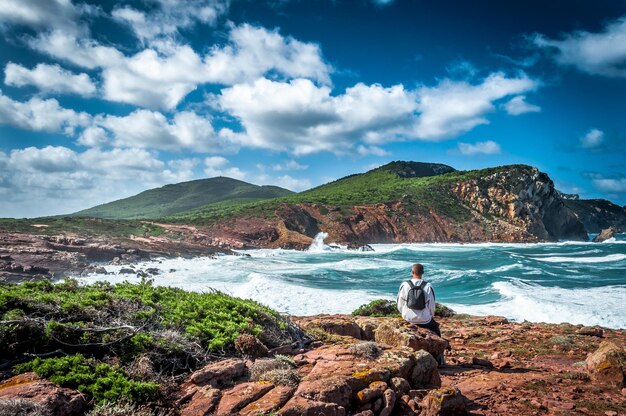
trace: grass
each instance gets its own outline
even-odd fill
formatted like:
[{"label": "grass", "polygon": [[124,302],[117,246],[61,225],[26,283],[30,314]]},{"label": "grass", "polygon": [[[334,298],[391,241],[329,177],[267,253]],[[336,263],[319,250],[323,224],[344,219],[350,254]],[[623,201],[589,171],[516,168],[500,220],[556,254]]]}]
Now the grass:
[{"label": "grass", "polygon": [[131,197],[101,205],[78,212],[74,215],[115,219],[135,219],[158,218],[190,210],[211,204],[227,201],[235,201],[242,203],[287,195],[293,192],[274,186],[258,186],[234,179],[223,177],[216,177],[179,183],[148,190]]},{"label": "grass", "polygon": [[296,364],[289,357],[281,356],[280,355],[273,358],[256,360],[252,365],[250,371],[250,376],[251,380],[258,381],[269,382],[273,384],[293,387],[297,387],[300,381],[300,377],[296,369]]},{"label": "grass", "polygon": [[[237,201],[226,201],[220,204],[215,204],[164,218],[164,221],[188,223],[207,225],[241,216],[269,218],[273,217],[276,209],[282,204],[319,204],[321,212],[329,213],[329,207],[336,207],[350,215],[349,208],[361,205],[368,205],[398,201],[402,202],[411,214],[427,213],[431,210],[460,222],[471,219],[470,211],[451,193],[451,185],[458,182],[482,178],[500,172],[516,171],[527,172],[532,168],[522,165],[517,165],[471,171],[456,171],[434,176],[412,177],[403,177],[406,162],[394,162],[363,174],[352,175],[306,191],[274,199],[249,203],[241,203]],[[505,185],[515,192],[520,185],[513,179],[505,179],[508,181]]]}]

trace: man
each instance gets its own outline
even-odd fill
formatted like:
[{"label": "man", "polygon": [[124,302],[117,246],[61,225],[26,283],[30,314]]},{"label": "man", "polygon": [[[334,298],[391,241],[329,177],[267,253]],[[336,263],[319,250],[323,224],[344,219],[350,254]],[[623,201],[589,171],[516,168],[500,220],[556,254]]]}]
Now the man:
[{"label": "man", "polygon": [[[440,325],[434,320],[435,308],[435,295],[434,290],[430,284],[422,279],[424,272],[424,268],[422,264],[417,263],[412,266],[412,279],[404,282],[400,286],[397,298],[397,307],[403,318],[410,323],[429,330],[441,337]],[[443,367],[444,363],[443,353],[438,359],[439,364]]]}]

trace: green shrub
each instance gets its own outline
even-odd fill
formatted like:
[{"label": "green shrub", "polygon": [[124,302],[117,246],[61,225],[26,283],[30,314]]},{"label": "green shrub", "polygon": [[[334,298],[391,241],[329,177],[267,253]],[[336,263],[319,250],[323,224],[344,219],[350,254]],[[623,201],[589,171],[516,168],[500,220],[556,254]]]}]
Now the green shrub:
[{"label": "green shrub", "polygon": [[156,396],[159,387],[156,383],[134,381],[129,379],[120,368],[86,358],[80,354],[57,358],[37,358],[29,362],[15,366],[14,371],[19,372],[32,371],[45,378],[62,386],[76,389],[82,393],[90,395],[97,402],[118,400],[123,398],[133,402],[142,402],[150,400]]},{"label": "green shrub", "polygon": [[79,285],[73,280],[57,284],[46,281],[18,284],[0,283],[0,316],[11,323],[0,324],[0,362],[22,358],[24,353],[42,354],[61,349],[67,352],[87,352],[96,359],[111,355],[118,357],[122,365],[132,363],[140,354],[148,354],[157,373],[173,375],[192,370],[207,362],[210,353],[234,353],[234,341],[240,334],[253,334],[270,348],[292,342],[286,319],[276,312],[254,301],[238,299],[219,292],[197,293],[174,288],[153,286],[149,279],[137,284],[123,283],[114,285],[101,282],[90,285]]},{"label": "green shrub", "polygon": [[400,316],[399,312],[398,312],[396,303],[393,301],[385,299],[378,299],[366,304],[362,305],[352,312],[352,316],[362,316],[385,317],[396,317]]}]

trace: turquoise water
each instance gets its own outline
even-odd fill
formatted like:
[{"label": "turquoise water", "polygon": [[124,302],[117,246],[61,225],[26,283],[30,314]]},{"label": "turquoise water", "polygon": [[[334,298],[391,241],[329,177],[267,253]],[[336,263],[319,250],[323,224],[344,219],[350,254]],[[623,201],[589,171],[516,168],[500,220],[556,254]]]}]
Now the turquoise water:
[{"label": "turquoise water", "polygon": [[[375,252],[357,252],[320,245],[307,252],[284,250],[256,250],[244,251],[249,256],[222,256],[215,259],[167,259],[139,264],[138,268],[157,267],[163,272],[155,278],[155,283],[199,291],[217,289],[242,297],[255,299],[285,313],[295,314],[346,313],[375,298],[394,298],[400,283],[409,277],[412,263],[419,262],[425,265],[425,278],[434,285],[438,301],[447,304],[459,312],[503,315],[512,319],[542,322],[567,322],[621,328],[626,328],[626,235],[620,235],[613,241],[602,243],[480,244],[425,244],[373,245]],[[90,275],[84,281],[102,280],[117,281],[134,279],[126,275],[118,275],[119,267],[107,266],[110,275]]]}]

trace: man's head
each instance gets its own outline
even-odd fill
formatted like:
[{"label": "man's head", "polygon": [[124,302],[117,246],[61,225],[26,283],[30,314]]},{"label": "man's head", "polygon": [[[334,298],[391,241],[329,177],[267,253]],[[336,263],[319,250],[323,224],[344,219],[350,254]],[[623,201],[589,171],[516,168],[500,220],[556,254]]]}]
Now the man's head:
[{"label": "man's head", "polygon": [[424,272],[424,268],[422,264],[418,263],[415,263],[412,267],[412,274],[414,278],[422,278]]}]

